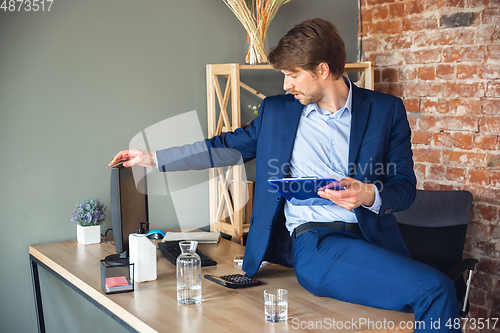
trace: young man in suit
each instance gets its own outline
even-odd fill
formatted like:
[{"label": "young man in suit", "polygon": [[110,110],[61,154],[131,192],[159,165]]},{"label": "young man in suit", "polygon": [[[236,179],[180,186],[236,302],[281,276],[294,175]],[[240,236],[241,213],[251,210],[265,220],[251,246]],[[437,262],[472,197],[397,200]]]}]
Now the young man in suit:
[{"label": "young man in suit", "polygon": [[[256,273],[263,260],[294,267],[299,283],[313,294],[380,308],[402,311],[413,311],[419,324],[414,331],[430,331],[432,323],[439,319],[441,331],[447,331],[446,322],[458,318],[458,308],[453,283],[439,271],[410,259],[407,249],[397,226],[393,212],[407,209],[413,202],[416,191],[416,179],[414,175],[410,137],[411,133],[402,101],[396,97],[358,88],[346,77],[342,76],[346,61],[344,43],[334,25],[322,19],[313,19],[298,24],[284,36],[270,54],[269,59],[274,68],[284,73],[284,87],[290,94],[266,98],[261,104],[258,117],[247,126],[191,145],[170,148],[154,153],[128,149],[116,155],[111,164],[127,159],[125,166],[135,165],[156,166],[162,171],[197,169],[236,164],[256,158],[256,175],[253,212],[246,247],[243,269],[249,277]],[[265,183],[270,179],[311,176],[327,177],[333,174],[345,175],[340,182],[346,189],[340,191],[330,190],[318,191],[320,196],[331,201],[332,205],[294,206]]]}]

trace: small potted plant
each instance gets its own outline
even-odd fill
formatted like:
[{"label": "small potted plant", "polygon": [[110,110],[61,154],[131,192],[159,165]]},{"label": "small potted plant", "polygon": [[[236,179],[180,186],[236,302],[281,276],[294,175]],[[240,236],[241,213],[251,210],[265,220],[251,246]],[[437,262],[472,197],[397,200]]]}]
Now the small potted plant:
[{"label": "small potted plant", "polygon": [[73,212],[72,222],[78,223],[77,228],[77,242],[85,245],[100,243],[101,239],[100,225],[106,216],[105,212],[106,206],[98,199],[94,196],[93,200],[90,198],[81,202],[80,204],[76,205],[76,208]]}]

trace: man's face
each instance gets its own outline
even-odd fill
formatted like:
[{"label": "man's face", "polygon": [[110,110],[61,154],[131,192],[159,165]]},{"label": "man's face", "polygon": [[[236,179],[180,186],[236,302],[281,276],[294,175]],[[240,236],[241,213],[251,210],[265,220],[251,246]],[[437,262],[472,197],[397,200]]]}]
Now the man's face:
[{"label": "man's face", "polygon": [[281,70],[285,77],[284,82],[283,89],[293,94],[295,98],[299,100],[301,104],[306,105],[313,103],[316,103],[322,99],[324,94],[321,88],[320,82],[316,74],[306,70],[299,68],[299,69],[292,71]]}]

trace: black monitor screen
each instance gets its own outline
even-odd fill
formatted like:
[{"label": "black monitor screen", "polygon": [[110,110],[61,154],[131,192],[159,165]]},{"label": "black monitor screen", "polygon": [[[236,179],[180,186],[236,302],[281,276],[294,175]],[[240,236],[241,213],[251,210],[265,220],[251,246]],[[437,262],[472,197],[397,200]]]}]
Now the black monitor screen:
[{"label": "black monitor screen", "polygon": [[[148,204],[147,191],[146,168],[135,166],[131,168],[127,168],[120,166],[111,168],[111,189],[110,187],[111,218],[116,251],[121,255],[119,256],[123,258],[128,256],[128,236],[136,231],[140,222],[148,222]],[[134,180],[134,176],[139,179]]]}]

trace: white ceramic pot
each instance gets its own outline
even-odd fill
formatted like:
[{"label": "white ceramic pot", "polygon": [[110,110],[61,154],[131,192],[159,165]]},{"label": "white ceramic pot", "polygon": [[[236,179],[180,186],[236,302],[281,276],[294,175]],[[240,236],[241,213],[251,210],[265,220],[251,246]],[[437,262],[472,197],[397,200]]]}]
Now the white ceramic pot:
[{"label": "white ceramic pot", "polygon": [[77,227],[77,239],[78,243],[85,245],[92,244],[96,244],[101,242],[100,225],[90,226],[82,226],[78,224]]}]

